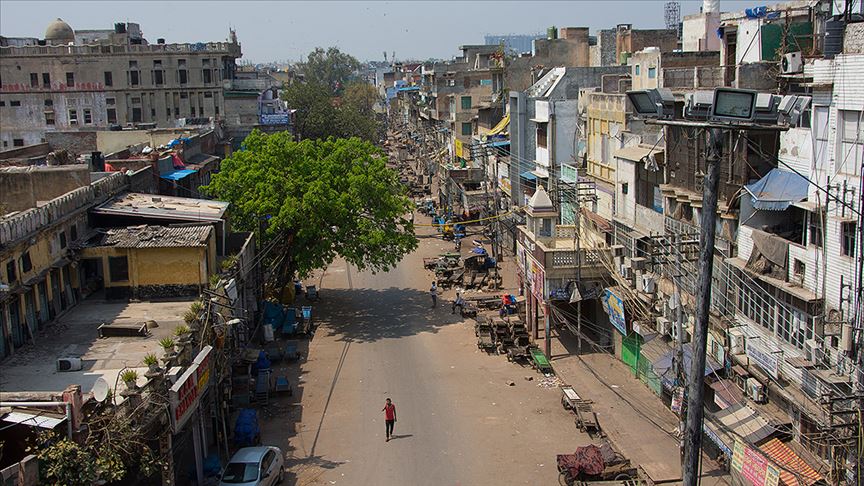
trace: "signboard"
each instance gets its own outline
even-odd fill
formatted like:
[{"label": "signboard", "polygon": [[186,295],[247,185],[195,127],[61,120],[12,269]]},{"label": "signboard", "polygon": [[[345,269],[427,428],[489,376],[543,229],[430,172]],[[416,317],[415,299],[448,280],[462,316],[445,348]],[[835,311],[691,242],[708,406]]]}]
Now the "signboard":
[{"label": "signboard", "polygon": [[760,453],[745,445],[740,439],[736,439],[733,451],[731,468],[740,473],[748,482],[754,486],[778,486],[779,482],[779,469],[773,465]]},{"label": "signboard", "polygon": [[610,322],[621,334],[626,336],[628,333],[623,300],[615,294],[612,290],[607,288],[601,297],[601,304],[608,315]]},{"label": "signboard", "polygon": [[463,144],[461,140],[457,139],[454,142],[454,153],[456,157],[465,158],[463,155]]},{"label": "signboard", "polygon": [[190,365],[169,390],[169,406],[172,428],[175,433],[181,430],[197,408],[200,396],[205,392],[209,384],[211,371],[210,362],[210,357],[213,348],[207,345],[198,354]]},{"label": "signboard", "polygon": [[545,271],[532,257],[528,262],[528,278],[531,283],[531,292],[537,300],[541,302],[545,301]]},{"label": "signboard", "polygon": [[750,342],[748,342],[746,348],[746,355],[750,358],[772,377],[776,379],[778,378],[779,361],[775,353],[767,353]]},{"label": "signboard", "polygon": [[677,414],[681,413],[681,409],[683,401],[684,393],[684,389],[678,386],[673,394],[671,404],[671,411]]},{"label": "signboard", "polygon": [[271,114],[261,114],[259,118],[260,118],[260,124],[265,125],[288,125],[290,122],[290,115],[287,113],[275,113]]}]

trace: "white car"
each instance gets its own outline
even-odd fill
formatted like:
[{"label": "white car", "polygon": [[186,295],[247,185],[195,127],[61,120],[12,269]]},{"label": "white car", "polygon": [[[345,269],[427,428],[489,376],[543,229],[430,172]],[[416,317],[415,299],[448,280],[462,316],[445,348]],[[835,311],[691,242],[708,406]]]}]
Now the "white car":
[{"label": "white car", "polygon": [[281,483],[284,477],[284,455],[280,448],[269,446],[243,448],[237,451],[223,471],[220,482],[220,486],[269,486]]}]

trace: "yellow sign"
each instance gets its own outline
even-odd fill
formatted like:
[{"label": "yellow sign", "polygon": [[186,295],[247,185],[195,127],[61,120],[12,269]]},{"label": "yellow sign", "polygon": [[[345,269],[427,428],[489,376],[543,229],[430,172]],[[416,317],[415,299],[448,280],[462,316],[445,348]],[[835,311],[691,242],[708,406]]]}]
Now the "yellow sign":
[{"label": "yellow sign", "polygon": [[464,158],[463,153],[463,144],[461,140],[457,139],[454,142],[454,153],[456,157]]}]

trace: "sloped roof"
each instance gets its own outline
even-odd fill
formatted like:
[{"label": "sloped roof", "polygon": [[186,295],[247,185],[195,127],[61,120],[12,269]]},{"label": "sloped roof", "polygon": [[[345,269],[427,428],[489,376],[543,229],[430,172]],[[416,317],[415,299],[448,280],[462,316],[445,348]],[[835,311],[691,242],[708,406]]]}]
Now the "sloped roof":
[{"label": "sloped roof", "polygon": [[181,247],[200,247],[207,246],[208,239],[213,228],[209,225],[173,227],[143,225],[121,228],[111,228],[98,240],[94,246],[109,246],[119,248],[158,248]]},{"label": "sloped roof", "polygon": [[538,187],[534,194],[528,202],[528,208],[535,212],[539,212],[556,211],[551,200],[545,190],[542,186],[538,186]]}]

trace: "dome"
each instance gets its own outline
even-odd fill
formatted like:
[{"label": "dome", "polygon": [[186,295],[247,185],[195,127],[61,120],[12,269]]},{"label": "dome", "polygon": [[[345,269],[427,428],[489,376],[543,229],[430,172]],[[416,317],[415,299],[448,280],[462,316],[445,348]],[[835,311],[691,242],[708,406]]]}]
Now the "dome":
[{"label": "dome", "polygon": [[74,32],[71,26],[58,17],[55,21],[51,22],[47,28],[45,34],[45,39],[48,43],[61,44],[66,44],[70,42],[74,42]]}]

